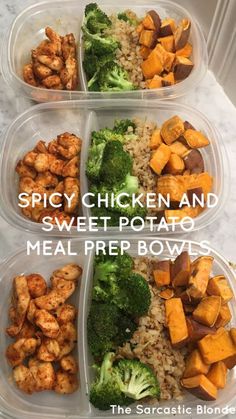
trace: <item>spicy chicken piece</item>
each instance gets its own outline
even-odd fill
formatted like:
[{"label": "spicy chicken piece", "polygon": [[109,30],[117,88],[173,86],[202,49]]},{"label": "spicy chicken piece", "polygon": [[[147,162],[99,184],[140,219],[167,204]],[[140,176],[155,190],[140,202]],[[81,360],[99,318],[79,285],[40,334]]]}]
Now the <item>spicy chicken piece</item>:
[{"label": "spicy chicken piece", "polygon": [[42,331],[45,336],[51,338],[55,338],[58,336],[60,328],[58,323],[54,316],[47,311],[43,309],[39,310],[36,310],[34,317],[35,323]]},{"label": "spicy chicken piece", "polygon": [[44,278],[39,274],[31,274],[26,276],[28,287],[30,295],[32,298],[36,298],[41,296],[45,294],[47,290],[47,284]]},{"label": "spicy chicken piece", "polygon": [[61,268],[54,271],[52,276],[65,279],[65,280],[76,281],[78,280],[82,273],[82,269],[79,265],[75,264],[67,264]]},{"label": "spicy chicken piece", "polygon": [[64,296],[60,294],[57,290],[50,290],[47,295],[43,295],[35,299],[35,303],[38,308],[50,311],[53,310],[54,310],[59,306],[65,302],[65,300]]},{"label": "spicy chicken piece", "polygon": [[76,375],[67,373],[62,371],[57,371],[56,374],[56,379],[54,387],[54,391],[57,393],[62,394],[70,394],[74,392],[78,389],[79,385],[78,380]]},{"label": "spicy chicken piece", "polygon": [[27,314],[27,319],[30,323],[34,324],[35,313],[36,313],[37,308],[35,304],[34,300],[31,300],[28,307]]},{"label": "spicy chicken piece", "polygon": [[78,82],[78,69],[76,57],[76,45],[74,36],[71,32],[71,34],[68,34],[62,38],[62,54],[65,61],[65,66],[62,70],[60,74],[61,79],[67,90],[75,90],[76,87]]},{"label": "spicy chicken piece", "polygon": [[57,341],[60,347],[60,353],[58,359],[60,359],[64,356],[69,354],[74,348],[77,341],[77,334],[76,329],[73,323],[69,322],[61,325],[59,335],[58,333]]},{"label": "spicy chicken piece", "polygon": [[35,326],[26,319],[24,322],[23,326],[22,326],[21,330],[18,335],[16,335],[17,340],[23,338],[31,338],[35,336],[36,329]]},{"label": "spicy chicken piece", "polygon": [[77,156],[70,160],[63,166],[61,174],[63,177],[67,177],[78,178],[79,174],[79,157]]},{"label": "spicy chicken piece", "polygon": [[27,311],[30,301],[30,296],[28,288],[26,276],[22,275],[23,276],[18,276],[14,278],[13,284],[13,288],[12,305],[15,310],[14,322],[11,326],[6,329],[7,334],[12,337],[16,336],[20,331],[23,325],[26,315]]},{"label": "spicy chicken piece", "polygon": [[55,373],[52,364],[49,362],[42,362],[35,358],[31,358],[29,361],[29,369],[36,383],[36,385],[37,391],[52,390],[53,387],[55,382]]},{"label": "spicy chicken piece", "polygon": [[33,70],[34,74],[37,78],[41,80],[48,77],[53,74],[53,73],[52,69],[38,61],[37,59],[34,59],[32,63]]},{"label": "spicy chicken piece", "polygon": [[75,178],[67,177],[64,181],[64,193],[68,195],[67,196],[71,198],[70,203],[69,203],[67,199],[64,198],[64,208],[65,212],[71,214],[75,213],[79,206],[80,193],[80,189],[79,184],[80,186],[79,180]]},{"label": "spicy chicken piece", "polygon": [[37,82],[34,73],[32,63],[28,64],[26,64],[23,68],[23,77],[24,81],[32,86],[36,87],[38,83]]},{"label": "spicy chicken piece", "polygon": [[54,174],[59,176],[63,176],[63,170],[65,165],[65,161],[56,157],[56,156],[52,154],[48,154],[48,165],[49,163],[48,169],[50,169],[50,172]]},{"label": "spicy chicken piece", "polygon": [[20,178],[19,187],[19,191],[20,193],[24,192],[30,195],[33,193],[37,193],[43,196],[46,192],[46,189],[30,177],[22,177]]},{"label": "spicy chicken piece", "polygon": [[25,366],[21,364],[20,364],[13,369],[13,379],[15,380],[16,384],[20,390],[28,394],[32,394],[33,392],[37,391],[37,387],[36,382],[30,370]]},{"label": "spicy chicken piece", "polygon": [[59,182],[58,177],[54,175],[49,171],[46,171],[42,173],[39,173],[35,179],[35,183],[40,186],[48,189],[51,188],[56,188]]},{"label": "spicy chicken piece", "polygon": [[[37,58],[37,60],[42,64],[52,70],[58,72],[62,69],[63,65],[63,61],[60,57],[56,56],[48,55],[41,54],[40,56],[38,53]],[[51,76],[51,74],[48,75]]]},{"label": "spicy chicken piece", "polygon": [[23,163],[28,166],[33,167],[34,167],[35,161],[38,154],[38,152],[34,151],[28,151],[30,152],[26,153],[23,159]]},{"label": "spicy chicken piece", "polygon": [[49,208],[48,209],[44,209],[40,214],[38,220],[38,222],[42,222],[43,218],[47,216],[51,217],[50,223],[54,225],[58,224],[56,223],[62,224],[63,222],[67,222],[65,223],[70,224],[71,218],[71,216],[63,211],[61,211],[58,209],[54,210]]},{"label": "spicy chicken piece", "polygon": [[37,153],[48,153],[48,148],[46,142],[42,140],[39,140],[35,147],[33,151]]},{"label": "spicy chicken piece", "polygon": [[49,362],[55,361],[58,357],[60,353],[60,347],[56,339],[52,339],[50,338],[44,337],[40,346],[38,349],[37,354],[37,358],[42,361]]},{"label": "spicy chicken piece", "polygon": [[60,325],[70,322],[72,322],[75,320],[76,314],[76,309],[73,305],[69,304],[64,304],[60,306],[59,306],[56,311],[55,314],[57,320]]},{"label": "spicy chicken piece", "polygon": [[18,174],[20,178],[23,177],[29,177],[33,179],[35,179],[37,175],[37,173],[35,169],[28,166],[23,162],[25,161],[19,160],[19,162],[17,164],[16,169],[15,169]]},{"label": "spicy chicken piece", "polygon": [[73,134],[71,134],[67,132],[57,136],[56,145],[54,142],[54,152],[55,152],[59,154],[64,158],[69,160],[71,159],[80,153],[81,149],[81,145],[82,143],[81,139]]},{"label": "spicy chicken piece", "polygon": [[42,80],[42,85],[47,88],[49,89],[62,90],[63,90],[63,85],[59,76],[55,74],[56,75],[52,75]]},{"label": "spicy chicken piece", "polygon": [[69,281],[62,278],[54,277],[52,277],[51,280],[53,290],[57,290],[55,291],[64,299],[63,303],[74,293],[76,285],[74,281]]},{"label": "spicy chicken piece", "polygon": [[62,51],[62,40],[61,36],[56,33],[52,28],[48,27],[45,28],[45,33],[47,37],[48,37],[52,44],[56,46],[56,49],[55,54],[60,55],[61,55]]},{"label": "spicy chicken piece", "polygon": [[14,367],[21,364],[25,358],[31,355],[35,352],[38,345],[38,340],[34,338],[22,338],[11,344],[9,345],[6,351],[6,357],[8,361],[9,364],[13,367]]},{"label": "spicy chicken piece", "polygon": [[72,355],[67,355],[63,357],[62,357],[60,361],[60,365],[63,371],[64,371],[70,374],[76,374],[78,370],[78,365],[75,359]]}]

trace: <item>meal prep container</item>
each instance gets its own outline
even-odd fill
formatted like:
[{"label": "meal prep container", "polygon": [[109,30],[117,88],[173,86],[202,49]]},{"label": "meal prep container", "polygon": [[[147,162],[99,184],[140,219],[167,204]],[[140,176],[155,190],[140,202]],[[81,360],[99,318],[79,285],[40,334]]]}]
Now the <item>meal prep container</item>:
[{"label": "meal prep container", "polygon": [[[72,257],[62,256],[26,256],[25,249],[19,251],[4,261],[0,267],[0,292],[2,296],[0,303],[0,329],[1,337],[0,341],[2,361],[0,365],[0,409],[4,417],[18,419],[56,419],[65,418],[69,419],[84,418],[106,418],[111,417],[111,412],[102,412],[93,408],[88,399],[88,394],[93,375],[92,368],[93,360],[89,353],[87,345],[87,319],[91,297],[94,252],[90,252],[87,257],[83,255],[83,243],[77,239],[72,241],[72,250],[80,254]],[[15,275],[36,272],[48,277],[54,269],[69,262],[78,263],[83,267],[83,273],[80,283],[80,297],[76,299],[79,310],[78,327],[78,348],[80,388],[78,392],[73,395],[65,396],[58,395],[52,392],[45,392],[32,395],[25,395],[17,389],[11,378],[11,369],[7,364],[5,354],[6,347],[10,340],[6,338],[5,331],[8,321],[7,306],[10,300],[10,294],[12,287],[12,279]],[[225,389],[219,391],[218,399],[214,402],[204,402],[186,392],[182,402],[172,401],[161,402],[160,407],[191,407],[192,415],[181,414],[176,416],[184,419],[190,418],[195,419],[199,417],[196,412],[196,405],[205,405],[213,408],[217,407],[221,409],[226,406],[230,407],[233,403],[235,398],[236,372],[234,369],[228,372],[227,384]],[[236,288],[235,275],[224,258],[211,248],[210,255],[214,257],[213,271],[214,275],[225,275],[234,293],[234,299],[236,295]],[[163,253],[157,258],[175,258],[177,254],[171,255],[168,246],[180,246],[183,242],[179,240],[165,238],[159,239],[163,245]],[[185,246],[183,250],[188,250],[188,243],[191,243],[191,249],[197,254],[192,259],[196,258],[201,255],[201,248],[199,243],[185,241]],[[230,304],[232,316],[231,326],[236,325],[236,310],[235,299]],[[137,256],[137,240],[131,240],[131,247],[129,253],[133,256]],[[130,418],[135,419],[139,417],[133,408]],[[169,419],[174,416],[164,414],[160,416]],[[144,417],[153,418],[158,415],[145,415]],[[223,415],[214,414],[215,419],[222,417]],[[152,238],[145,238],[147,243],[151,242]],[[201,418],[207,418],[208,415],[201,414]],[[57,247],[55,242],[53,248]]]},{"label": "meal prep container", "polygon": [[[187,105],[161,101],[142,101],[128,100],[116,100],[72,101],[42,104],[33,107],[25,112],[14,121],[8,129],[3,139],[0,163],[0,185],[1,193],[0,208],[2,215],[8,223],[20,229],[41,235],[72,237],[99,236],[104,236],[103,228],[98,228],[98,232],[77,232],[76,227],[72,227],[70,232],[65,231],[59,232],[56,226],[49,232],[42,232],[42,224],[36,223],[23,216],[17,204],[18,188],[18,176],[15,171],[16,164],[26,152],[32,149],[41,138],[49,142],[59,134],[67,131],[72,132],[82,138],[82,144],[80,168],[81,196],[88,191],[88,182],[85,173],[89,145],[92,131],[107,126],[112,128],[114,119],[138,117],[156,121],[160,125],[166,120],[176,114],[193,124],[197,129],[202,131],[210,139],[210,146],[201,150],[205,163],[205,168],[214,178],[213,192],[220,198],[216,208],[207,208],[194,220],[195,224],[194,229],[198,230],[204,228],[209,224],[215,222],[223,207],[228,193],[228,174],[229,166],[224,145],[218,133],[204,115]],[[131,228],[127,227],[121,233],[117,227],[110,227],[106,233],[107,237],[122,234],[135,234]],[[180,225],[176,225],[175,231],[168,234],[177,234],[184,233]],[[90,210],[85,207],[81,209],[84,216],[90,217]],[[153,234],[146,226],[140,234]],[[161,235],[167,235],[166,231]]]},{"label": "meal prep container", "polygon": [[[136,12],[139,17],[144,16],[151,9],[156,10],[161,18],[171,17],[179,21],[185,17],[191,19],[191,32],[190,41],[193,45],[193,59],[194,67],[190,75],[183,81],[173,86],[156,89],[112,93],[88,92],[86,80],[82,65],[83,49],[81,28],[85,6],[90,1],[57,0],[39,2],[25,9],[17,16],[5,38],[2,48],[1,61],[2,73],[6,82],[10,85],[16,95],[25,96],[39,102],[91,98],[120,98],[124,97],[135,98],[163,99],[168,98],[173,99],[186,94],[199,83],[207,70],[208,60],[205,39],[197,21],[182,7],[168,0],[148,1],[138,0],[129,2],[122,0],[117,4],[104,0],[98,2],[102,9],[109,14],[116,13],[129,8]],[[22,74],[23,66],[30,61],[31,49],[36,47],[45,37],[44,30],[46,26],[50,26],[62,35],[73,32],[78,42],[78,59],[80,86],[77,91],[64,91],[43,89],[31,86],[23,81]]]}]

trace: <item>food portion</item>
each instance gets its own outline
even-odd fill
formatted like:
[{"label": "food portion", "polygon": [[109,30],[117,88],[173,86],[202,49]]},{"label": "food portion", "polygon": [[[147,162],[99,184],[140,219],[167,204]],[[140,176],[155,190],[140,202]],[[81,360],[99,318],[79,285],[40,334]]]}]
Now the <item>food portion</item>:
[{"label": "food portion", "polygon": [[[118,256],[109,256],[102,253],[95,257],[91,305],[87,322],[88,326],[88,345],[96,363],[95,376],[90,388],[90,401],[99,410],[108,410],[111,405],[128,405],[140,400],[144,403],[153,403],[174,399],[181,400],[187,390],[202,400],[215,400],[219,390],[225,387],[227,380],[227,371],[236,365],[236,328],[228,328],[231,317],[229,302],[234,296],[226,278],[221,275],[221,292],[212,290],[210,283],[215,282],[213,257],[203,255],[192,262],[186,250],[174,260],[168,259],[162,260],[146,257],[133,257],[119,251]],[[228,312],[222,327],[222,321],[225,311]],[[228,294],[227,302],[221,297]]]},{"label": "food portion", "polygon": [[[21,208],[23,215],[32,220],[40,223],[45,217],[50,216],[52,221],[56,218],[62,223],[64,219],[69,223],[71,219],[74,215],[78,215],[80,204],[80,190],[79,169],[80,155],[82,140],[75,135],[66,132],[59,135],[47,144],[45,141],[40,140],[33,149],[25,154],[22,159],[18,161],[16,168],[19,177],[19,201],[23,205],[20,198],[20,194],[25,194],[23,199],[27,201],[27,206],[25,205]],[[40,198],[34,201],[35,193]],[[71,197],[71,200],[66,199],[65,196]]]},{"label": "food portion", "polygon": [[[104,216],[110,217],[109,224],[113,226],[119,225],[119,216],[125,216],[130,220],[137,216],[144,219],[148,216],[156,217],[156,225],[163,217],[167,223],[171,223],[173,218],[178,222],[187,217],[195,218],[205,210],[208,195],[213,189],[213,179],[209,172],[205,170],[204,158],[201,151],[203,147],[210,147],[210,140],[201,132],[196,129],[188,122],[176,115],[167,120],[159,127],[156,122],[145,119],[135,118],[131,120],[127,119],[115,121],[113,128],[105,128],[92,132],[86,171],[87,176],[90,182],[90,192],[94,195],[93,202],[95,206],[92,210],[92,214],[99,217]],[[147,206],[147,194],[162,195],[167,204]],[[110,198],[109,203],[105,208],[104,199],[100,209],[97,204],[99,196],[104,198],[107,193]],[[142,207],[138,204],[133,205],[132,196],[142,194]]]},{"label": "food portion", "polygon": [[13,368],[13,379],[17,387],[25,393],[30,394],[36,392],[50,390],[60,394],[71,394],[79,388],[78,377],[78,367],[74,351],[77,340],[76,321],[77,311],[74,305],[67,301],[71,297],[75,290],[82,272],[82,268],[74,264],[68,264],[53,272],[48,286],[46,281],[40,274],[20,275],[13,278],[13,287],[11,303],[9,310],[10,325],[5,332],[15,341],[6,348],[6,356],[8,363]]},{"label": "food portion", "polygon": [[150,10],[143,18],[139,18],[132,10],[128,10],[108,16],[96,3],[90,3],[85,8],[84,22],[82,26],[84,55],[83,66],[87,79],[88,91],[130,91],[136,89],[154,89],[173,85],[180,82],[189,76],[194,65],[191,59],[192,53],[192,46],[189,40],[191,29],[191,21],[185,18],[178,22],[169,17],[162,20],[156,11]]},{"label": "food portion", "polygon": [[46,27],[45,30],[46,39],[41,42],[38,46],[31,51],[31,59],[30,63],[26,64],[23,69],[23,78],[25,82],[35,87],[58,90],[76,90],[78,86],[78,72],[77,51],[75,38],[72,33],[61,36],[50,27]]}]

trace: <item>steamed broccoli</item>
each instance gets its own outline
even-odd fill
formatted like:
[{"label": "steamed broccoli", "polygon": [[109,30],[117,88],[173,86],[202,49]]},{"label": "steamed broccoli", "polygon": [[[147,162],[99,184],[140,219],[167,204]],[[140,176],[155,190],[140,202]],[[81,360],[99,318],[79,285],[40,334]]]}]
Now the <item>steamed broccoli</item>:
[{"label": "steamed broccoli", "polygon": [[119,283],[119,292],[116,293],[113,298],[113,302],[121,309],[128,314],[139,317],[147,313],[151,302],[151,293],[147,282],[143,276],[137,273],[132,272],[126,279],[125,281]]},{"label": "steamed broccoli", "polygon": [[104,128],[97,131],[93,131],[92,134],[92,141],[94,142],[106,141],[106,142],[115,140],[118,141],[123,142],[124,138],[123,134],[114,130],[108,128]]},{"label": "steamed broccoli", "polygon": [[97,217],[98,217],[97,224],[98,226],[103,227],[104,225],[104,221],[100,219],[103,217],[109,217],[109,219],[107,221],[107,226],[110,227],[116,226],[119,225],[120,214],[119,212],[111,211],[108,209],[103,207],[99,208],[97,207],[93,207],[91,210],[92,216]]},{"label": "steamed broccoli", "polygon": [[137,19],[133,19],[129,16],[127,12],[119,12],[117,16],[119,20],[124,20],[125,22],[129,22],[131,25],[136,26],[138,25],[138,21]]},{"label": "steamed broccoli", "polygon": [[135,359],[131,360],[125,359],[121,359],[118,363],[114,368],[117,374],[118,379],[120,388],[125,395],[129,398],[136,400],[142,399],[146,397],[160,397],[160,387],[157,379],[150,367]]},{"label": "steamed broccoli", "polygon": [[93,181],[98,181],[100,177],[101,169],[103,160],[103,156],[105,147],[105,142],[102,142],[98,144],[92,144],[92,145],[89,149],[89,154],[86,167],[86,173],[89,179]]},{"label": "steamed broccoli", "polygon": [[88,29],[92,34],[99,33],[111,26],[111,21],[105,13],[100,9],[96,3],[91,3],[85,6],[85,24]]},{"label": "steamed broccoli", "polygon": [[132,127],[133,129],[133,131],[136,127],[135,123],[132,121],[128,119],[124,119],[118,120],[119,119],[115,120],[113,131],[118,134],[124,135],[126,134],[129,127]]},{"label": "steamed broccoli", "polygon": [[110,62],[101,72],[100,79],[100,83],[101,91],[120,91],[135,90],[135,87],[131,81],[129,81],[129,76],[126,70],[125,70],[115,62]]},{"label": "steamed broccoli", "polygon": [[123,181],[126,175],[131,172],[132,168],[132,161],[131,157],[129,153],[124,151],[122,144],[118,140],[107,142],[103,154],[103,158],[101,168],[101,179],[107,184],[113,185],[119,182]]},{"label": "steamed broccoli", "polygon": [[97,55],[98,57],[101,56],[112,53],[119,48],[119,43],[114,37],[110,36],[104,36],[100,34],[96,34],[90,33],[86,26],[84,25],[83,24],[82,28],[84,36],[84,38],[83,36],[84,42],[85,52],[91,54],[91,53]]},{"label": "steamed broccoli", "polygon": [[127,405],[131,403],[131,400],[127,398],[121,390],[118,381],[116,372],[114,372],[113,365],[115,354],[113,353],[107,353],[104,357],[101,367],[99,371],[99,375],[97,379],[92,383],[90,390],[90,402],[97,408],[101,410],[106,410],[110,409],[111,405]]}]

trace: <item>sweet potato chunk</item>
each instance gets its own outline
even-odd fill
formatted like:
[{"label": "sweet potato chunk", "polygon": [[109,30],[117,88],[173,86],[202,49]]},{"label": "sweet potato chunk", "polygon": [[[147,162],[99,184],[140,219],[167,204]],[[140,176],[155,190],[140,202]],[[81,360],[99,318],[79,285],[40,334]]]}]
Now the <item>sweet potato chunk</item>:
[{"label": "sweet potato chunk", "polygon": [[153,30],[147,30],[143,29],[140,35],[139,42],[140,44],[152,49],[155,45],[157,40],[157,33]]},{"label": "sweet potato chunk", "polygon": [[189,146],[190,147],[194,149],[195,148],[199,148],[208,146],[210,143],[207,137],[199,131],[198,131],[191,129],[187,129],[183,134],[186,141]]},{"label": "sweet potato chunk", "polygon": [[[174,142],[170,145],[171,152],[176,154],[180,156],[180,157],[184,157],[188,151],[189,150],[188,146],[181,141],[180,142],[180,139]],[[185,165],[186,167],[186,162]]]},{"label": "sweet potato chunk", "polygon": [[146,83],[148,89],[155,89],[163,87],[163,78],[161,76],[157,75],[155,75],[151,80],[147,80]]},{"label": "sweet potato chunk", "polygon": [[160,37],[165,37],[173,35],[176,29],[176,24],[174,20],[175,19],[168,18],[167,19],[163,19],[162,22],[160,30]]},{"label": "sweet potato chunk", "polygon": [[162,139],[160,133],[160,129],[155,129],[152,134],[149,145],[152,150],[154,150],[158,148],[161,144],[162,143]]},{"label": "sweet potato chunk", "polygon": [[176,30],[174,34],[174,42],[176,51],[181,49],[184,48],[188,41],[190,33],[191,25],[191,21],[187,19],[183,19],[180,23]]},{"label": "sweet potato chunk", "polygon": [[163,87],[173,85],[175,84],[174,74],[175,73],[171,72],[170,73],[163,77],[162,79],[162,83]]},{"label": "sweet potato chunk", "polygon": [[207,375],[207,377],[218,389],[222,389],[224,388],[226,384],[227,374],[227,368],[224,362],[223,361],[219,361],[211,366],[210,370]]},{"label": "sweet potato chunk", "polygon": [[188,58],[181,56],[177,56],[174,63],[174,67],[173,69],[176,81],[180,81],[183,80],[188,77],[191,72],[193,68],[193,64],[191,60]]},{"label": "sweet potato chunk", "polygon": [[179,348],[185,344],[188,338],[188,332],[187,325],[182,302],[180,298],[173,298],[165,301],[166,319],[166,323],[169,330],[170,337],[173,347]]},{"label": "sweet potato chunk", "polygon": [[185,378],[192,377],[193,377],[199,374],[207,374],[209,370],[209,365],[205,364],[202,359],[201,355],[198,349],[195,349],[188,357],[186,361],[185,369],[183,377]]},{"label": "sweet potato chunk", "polygon": [[167,222],[173,222],[173,220],[171,219],[175,218],[175,222],[179,222],[186,217],[196,218],[203,210],[204,209],[200,206],[195,206],[197,207],[184,207],[180,209],[172,210],[165,210],[164,213],[165,218]]},{"label": "sweet potato chunk", "polygon": [[214,326],[219,314],[221,306],[221,297],[217,296],[208,296],[210,297],[203,298],[193,313],[193,318],[198,322],[210,327]]},{"label": "sweet potato chunk", "polygon": [[140,55],[141,55],[143,59],[147,59],[147,58],[151,52],[152,50],[149,48],[143,45],[140,47]]},{"label": "sweet potato chunk", "polygon": [[174,287],[187,285],[189,280],[190,274],[190,270],[191,264],[189,256],[187,251],[184,251],[176,258],[173,265],[172,264],[171,273],[171,280]]},{"label": "sweet potato chunk", "polygon": [[189,281],[189,286],[187,292],[191,299],[197,300],[203,298],[207,288],[210,274],[212,267],[213,261],[213,257],[209,256],[202,256],[195,260],[192,264],[192,272]]},{"label": "sweet potato chunk", "polygon": [[174,296],[174,290],[170,288],[169,288],[162,290],[159,294],[159,296],[163,299],[167,300],[173,298]]},{"label": "sweet potato chunk", "polygon": [[170,261],[168,260],[164,260],[166,261],[161,261],[156,263],[154,267],[153,274],[156,285],[159,287],[160,287],[171,284],[170,283]]},{"label": "sweet potato chunk", "polygon": [[154,153],[149,163],[149,164],[152,169],[156,174],[160,175],[163,169],[167,163],[170,157],[171,153],[170,148],[165,144],[161,144],[158,148]]},{"label": "sweet potato chunk", "polygon": [[168,194],[170,196],[170,200],[174,202],[180,202],[185,191],[183,182],[175,176],[171,175],[164,175],[160,177],[159,177],[157,181],[157,193],[160,193],[163,197],[167,198]]},{"label": "sweet potato chunk", "polygon": [[194,377],[184,378],[181,381],[182,386],[188,390],[191,393],[197,397],[203,400],[210,401],[216,400],[217,396],[217,389],[215,385],[203,374],[199,374]]},{"label": "sweet potato chunk", "polygon": [[202,156],[199,150],[195,149],[191,149],[193,150],[189,150],[184,154],[183,159],[185,164],[185,168],[190,171],[190,174],[195,174],[204,172],[204,161]]},{"label": "sweet potato chunk", "polygon": [[195,321],[192,317],[187,317],[187,324],[189,336],[189,341],[191,342],[195,342],[203,338],[208,335],[215,334],[217,330],[215,327],[211,328],[208,327]]},{"label": "sweet potato chunk", "polygon": [[187,175],[183,176],[185,184],[186,190],[186,191],[198,188],[201,188],[204,195],[204,199],[208,198],[207,197],[207,194],[211,192],[213,184],[213,179],[208,172],[203,172],[203,173]]},{"label": "sweet potato chunk", "polygon": [[216,321],[215,325],[217,328],[224,327],[229,323],[232,317],[228,304],[225,304],[221,306],[219,314]]},{"label": "sweet potato chunk", "polygon": [[192,52],[192,45],[189,43],[187,43],[183,48],[176,51],[176,56],[182,56],[188,58],[191,56]]},{"label": "sweet potato chunk", "polygon": [[174,175],[178,175],[183,173],[185,166],[182,158],[176,154],[172,153],[170,156],[170,157],[166,166],[165,167],[165,173],[171,174]]},{"label": "sweet potato chunk", "polygon": [[224,360],[236,354],[236,349],[230,336],[229,332],[223,328],[219,328],[216,333],[217,334],[211,335],[206,336],[198,342],[198,346],[201,353],[203,359],[206,364],[212,364],[222,360]]},{"label": "sweet potato chunk", "polygon": [[174,40],[174,36],[172,35],[168,36],[166,36],[164,37],[158,38],[158,40],[166,51],[170,52],[174,52],[175,50]]},{"label": "sweet potato chunk", "polygon": [[141,65],[143,74],[145,78],[146,79],[150,79],[154,77],[155,75],[159,75],[163,71],[163,67],[159,58],[155,51],[156,50],[153,50],[145,61],[143,61]]},{"label": "sweet potato chunk", "polygon": [[167,52],[163,47],[161,44],[157,44],[153,51],[157,54],[163,67],[165,71],[169,72],[171,69],[174,62],[175,56],[175,54],[170,52]]},{"label": "sweet potato chunk", "polygon": [[212,277],[209,281],[207,289],[207,293],[210,295],[217,295],[221,297],[224,304],[230,301],[233,297],[233,293],[229,285],[228,284],[227,279],[222,275]]},{"label": "sweet potato chunk", "polygon": [[159,33],[161,25],[161,20],[159,16],[154,10],[150,10],[145,17],[142,22],[143,25],[145,29],[153,30]]},{"label": "sweet potato chunk", "polygon": [[184,124],[182,120],[177,116],[173,116],[173,117],[164,122],[164,123],[161,128],[161,135],[165,143],[168,145],[172,144],[175,141],[184,133]]}]

